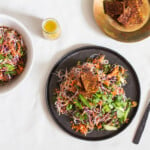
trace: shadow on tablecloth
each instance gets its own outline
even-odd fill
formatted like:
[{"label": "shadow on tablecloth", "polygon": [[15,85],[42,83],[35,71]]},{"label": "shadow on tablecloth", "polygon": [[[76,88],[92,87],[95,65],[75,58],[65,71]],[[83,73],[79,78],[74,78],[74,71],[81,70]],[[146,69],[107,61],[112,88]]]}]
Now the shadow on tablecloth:
[{"label": "shadow on tablecloth", "polygon": [[90,27],[92,29],[96,32],[101,32],[99,33],[104,34],[99,28],[96,23],[95,18],[94,20],[93,9],[93,1],[95,0],[81,0],[81,7],[83,15],[83,16],[85,19],[85,20]]},{"label": "shadow on tablecloth", "polygon": [[8,15],[15,18],[24,24],[32,34],[42,37],[42,31],[41,29],[42,19],[35,16],[34,16],[20,12],[15,11],[11,10],[2,9],[1,8],[0,13]]}]

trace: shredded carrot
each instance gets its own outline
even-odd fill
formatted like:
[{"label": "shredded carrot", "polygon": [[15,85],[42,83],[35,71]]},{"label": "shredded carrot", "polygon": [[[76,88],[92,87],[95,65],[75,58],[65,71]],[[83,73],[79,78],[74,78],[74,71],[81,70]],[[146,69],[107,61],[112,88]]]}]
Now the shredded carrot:
[{"label": "shredded carrot", "polygon": [[125,72],[125,68],[121,67],[121,73],[124,74]]},{"label": "shredded carrot", "polygon": [[117,76],[119,71],[119,66],[116,66],[111,73],[108,74],[108,78],[110,78],[114,76]]},{"label": "shredded carrot", "polygon": [[102,128],[102,124],[101,123],[96,127],[99,129],[101,129]]},{"label": "shredded carrot", "polygon": [[101,107],[103,103],[101,99],[101,102],[100,100],[98,104],[99,104]]},{"label": "shredded carrot", "polygon": [[109,80],[105,80],[104,83],[104,85],[109,86],[110,85],[110,81]]},{"label": "shredded carrot", "polygon": [[93,61],[93,64],[101,64],[104,60],[105,56],[103,55],[98,59],[96,57]]},{"label": "shredded carrot", "polygon": [[114,96],[118,95],[117,94],[117,90],[114,90],[114,91],[110,93]]},{"label": "shredded carrot", "polygon": [[131,103],[132,105],[130,106],[135,107],[137,106],[137,102],[135,101],[132,101]]},{"label": "shredded carrot", "polygon": [[95,66],[98,70],[100,67],[100,65],[99,64],[95,64]]},{"label": "shredded carrot", "polygon": [[116,115],[112,118],[115,119],[117,118],[117,115]]},{"label": "shredded carrot", "polygon": [[105,56],[103,54],[98,60],[99,63],[102,63],[104,60]]},{"label": "shredded carrot", "polygon": [[88,130],[86,126],[82,124],[76,125],[73,124],[72,127],[73,130],[74,128],[76,132],[80,131],[82,134],[86,135],[88,131]]}]

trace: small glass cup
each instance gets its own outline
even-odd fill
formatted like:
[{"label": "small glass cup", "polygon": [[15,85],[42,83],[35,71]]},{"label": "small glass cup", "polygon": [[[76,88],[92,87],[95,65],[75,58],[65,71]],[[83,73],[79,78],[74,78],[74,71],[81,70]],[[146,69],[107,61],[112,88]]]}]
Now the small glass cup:
[{"label": "small glass cup", "polygon": [[52,18],[47,18],[49,19],[45,19],[42,24],[42,32],[45,38],[53,40],[57,39],[60,35],[61,33],[61,29],[59,23],[57,22],[58,21]]}]

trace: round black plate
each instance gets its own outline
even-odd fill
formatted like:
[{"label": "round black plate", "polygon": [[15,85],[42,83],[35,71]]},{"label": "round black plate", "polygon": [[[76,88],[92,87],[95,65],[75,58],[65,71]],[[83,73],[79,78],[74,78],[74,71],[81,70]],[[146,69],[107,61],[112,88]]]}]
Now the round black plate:
[{"label": "round black plate", "polygon": [[125,87],[125,91],[127,95],[127,97],[131,97],[132,99],[136,100],[139,105],[140,99],[140,87],[138,79],[136,74],[134,70],[127,60],[124,58],[119,54],[107,48],[95,46],[87,46],[89,47],[85,47],[79,48],[69,53],[60,60],[59,61],[54,67],[50,73],[46,87],[46,99],[48,108],[51,113],[53,117],[60,127],[61,127],[67,132],[73,136],[83,139],[88,140],[101,140],[106,139],[112,137],[116,135],[125,129],[130,123],[134,117],[137,111],[137,107],[132,109],[132,110],[129,115],[129,122],[128,124],[124,124],[121,128],[116,131],[94,131],[90,133],[85,136],[79,133],[78,133],[71,129],[69,117],[62,115],[59,116],[56,109],[54,104],[55,102],[54,94],[54,90],[59,87],[57,80],[59,79],[55,76],[56,71],[57,71],[61,69],[65,70],[67,68],[68,70],[72,67],[76,65],[77,61],[84,61],[90,56],[93,54],[104,54],[109,61],[113,64],[119,64],[125,67],[128,71],[128,75],[129,75],[127,80],[128,84]]}]

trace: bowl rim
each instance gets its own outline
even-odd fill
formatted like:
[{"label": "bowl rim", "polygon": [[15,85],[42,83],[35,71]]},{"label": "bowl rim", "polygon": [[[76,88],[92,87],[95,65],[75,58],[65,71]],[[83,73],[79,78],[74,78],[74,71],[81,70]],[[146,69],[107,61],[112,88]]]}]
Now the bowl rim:
[{"label": "bowl rim", "polygon": [[[29,64],[28,68],[24,67],[26,68],[22,74],[21,73],[22,77],[21,76],[19,80],[18,78],[18,80],[15,85],[14,85],[9,89],[5,90],[1,92],[0,91],[0,96],[3,96],[9,93],[18,87],[28,76],[32,68],[34,60],[34,49],[32,37],[29,31],[25,25],[17,19],[13,17],[6,14],[1,13],[0,16],[0,18],[8,19],[8,21],[12,22],[18,25],[19,28],[24,31],[30,42],[30,49],[31,53],[30,60],[30,66]],[[17,30],[16,28],[13,29]],[[28,45],[27,43],[26,45]],[[6,85],[7,87],[7,84]]]}]

